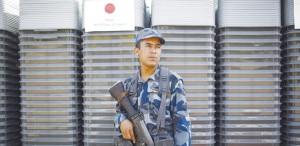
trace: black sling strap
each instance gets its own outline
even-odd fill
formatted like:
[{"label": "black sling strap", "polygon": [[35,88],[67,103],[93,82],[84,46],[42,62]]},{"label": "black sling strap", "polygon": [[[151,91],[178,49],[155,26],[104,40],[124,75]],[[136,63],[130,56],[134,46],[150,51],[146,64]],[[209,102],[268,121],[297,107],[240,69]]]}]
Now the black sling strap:
[{"label": "black sling strap", "polygon": [[165,68],[161,68],[160,73],[159,86],[161,94],[162,92],[162,97],[160,106],[157,119],[157,130],[159,133],[159,129],[165,127],[165,115],[166,99],[167,93],[169,89],[169,70]]}]

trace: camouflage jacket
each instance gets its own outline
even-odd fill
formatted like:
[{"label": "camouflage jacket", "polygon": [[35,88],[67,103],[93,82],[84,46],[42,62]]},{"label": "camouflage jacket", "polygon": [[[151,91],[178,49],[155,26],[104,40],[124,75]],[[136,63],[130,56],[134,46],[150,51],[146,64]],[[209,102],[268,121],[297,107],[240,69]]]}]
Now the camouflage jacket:
[{"label": "camouflage jacket", "polygon": [[[166,106],[165,121],[165,129],[175,140],[175,145],[187,146],[191,145],[191,122],[189,116],[186,99],[184,87],[182,78],[177,74],[171,71],[170,72],[170,93],[167,94]],[[150,76],[148,80],[144,82],[139,75],[137,87],[137,93],[135,97],[130,98],[132,104],[135,108],[139,112],[143,113],[145,122],[149,132],[151,136],[156,135],[157,131],[156,126],[156,121],[158,114],[159,107],[161,100],[161,93],[159,93],[159,75],[160,67],[159,65],[154,74]],[[118,108],[118,104],[116,105],[117,115],[116,113],[114,124],[117,131],[120,131],[119,126],[122,121],[128,118],[125,110],[121,108]],[[125,89],[126,90],[129,88],[132,78],[129,78],[124,81]]]}]

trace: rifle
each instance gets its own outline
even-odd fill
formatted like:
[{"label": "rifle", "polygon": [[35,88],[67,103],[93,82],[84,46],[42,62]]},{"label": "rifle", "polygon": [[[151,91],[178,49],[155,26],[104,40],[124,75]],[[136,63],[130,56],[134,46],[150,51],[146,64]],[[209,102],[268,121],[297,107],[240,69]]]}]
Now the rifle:
[{"label": "rifle", "polygon": [[126,95],[127,92],[124,91],[124,86],[123,82],[119,81],[118,80],[109,90],[109,92],[114,99],[117,100],[120,105],[125,109],[134,125],[134,134],[135,132],[137,142],[146,144],[146,146],[154,146],[153,140],[152,139],[147,129],[142,115],[134,109],[131,103]]}]

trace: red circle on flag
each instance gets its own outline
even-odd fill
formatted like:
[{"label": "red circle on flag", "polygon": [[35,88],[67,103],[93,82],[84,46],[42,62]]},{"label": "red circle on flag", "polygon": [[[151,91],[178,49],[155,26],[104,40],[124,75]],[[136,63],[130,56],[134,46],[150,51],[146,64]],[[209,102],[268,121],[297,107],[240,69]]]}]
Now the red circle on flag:
[{"label": "red circle on flag", "polygon": [[109,3],[105,5],[105,12],[109,14],[113,13],[115,10],[115,6],[111,3]]}]

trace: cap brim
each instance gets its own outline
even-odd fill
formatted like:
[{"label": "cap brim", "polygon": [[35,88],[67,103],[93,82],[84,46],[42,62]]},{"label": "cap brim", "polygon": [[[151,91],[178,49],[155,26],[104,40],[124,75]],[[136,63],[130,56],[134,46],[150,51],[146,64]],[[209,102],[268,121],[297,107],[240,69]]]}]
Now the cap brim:
[{"label": "cap brim", "polygon": [[149,38],[154,38],[154,37],[159,39],[161,44],[165,44],[165,42],[164,38],[163,38],[155,35],[151,36],[152,35],[145,37],[139,40],[143,40]]}]

